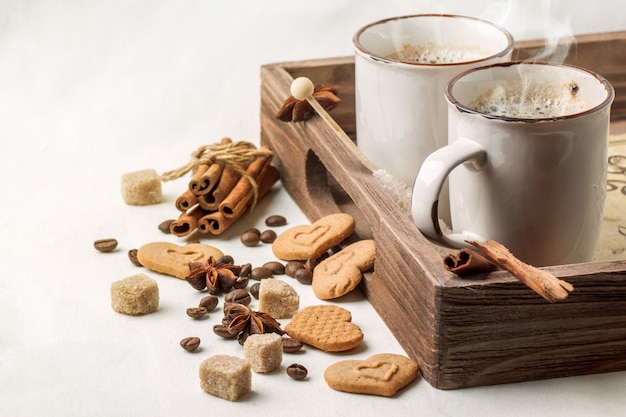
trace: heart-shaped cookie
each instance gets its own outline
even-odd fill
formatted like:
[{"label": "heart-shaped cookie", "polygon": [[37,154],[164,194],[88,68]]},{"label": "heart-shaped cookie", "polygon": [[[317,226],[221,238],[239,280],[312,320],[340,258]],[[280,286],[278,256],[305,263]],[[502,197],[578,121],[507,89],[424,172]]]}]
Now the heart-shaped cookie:
[{"label": "heart-shaped cookie", "polygon": [[354,219],[351,215],[344,213],[337,213],[325,216],[310,225],[302,225],[291,227],[280,234],[274,241],[272,245],[272,249],[276,257],[283,260],[305,260],[318,258],[321,255],[347,238],[354,231],[355,223]]},{"label": "heart-shaped cookie", "polygon": [[363,334],[360,328],[351,322],[351,313],[347,310],[341,307],[333,305],[317,305],[306,307],[294,315],[292,319],[284,328],[285,332],[290,336],[302,342],[328,352],[339,352],[351,349],[359,345],[363,338]]},{"label": "heart-shaped cookie", "polygon": [[324,373],[324,377],[328,385],[335,390],[354,393],[384,396],[392,396],[417,378],[419,369],[417,363],[405,356],[387,353],[382,353],[370,357],[364,360],[346,360],[335,363],[329,366]]},{"label": "heart-shaped cookie", "polygon": [[194,262],[200,262],[205,263],[211,256],[217,259],[223,256],[223,252],[212,246],[199,243],[193,243],[182,246],[167,242],[152,242],[142,246],[138,249],[137,256],[138,261],[145,267],[154,271],[183,279],[189,274],[189,263]]},{"label": "heart-shaped cookie", "polygon": [[369,270],[374,266],[376,251],[374,240],[367,239],[359,241],[352,244],[326,259],[317,265],[314,269],[312,285],[313,292],[319,299],[326,300],[337,298],[342,296],[355,289],[362,279],[362,272]]}]

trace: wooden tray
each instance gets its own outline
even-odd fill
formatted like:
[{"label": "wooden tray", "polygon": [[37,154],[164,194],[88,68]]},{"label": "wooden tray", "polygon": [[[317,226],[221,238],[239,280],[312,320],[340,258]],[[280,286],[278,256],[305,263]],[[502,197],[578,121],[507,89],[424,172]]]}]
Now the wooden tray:
[{"label": "wooden tray", "polygon": [[[362,288],[369,300],[408,354],[419,363],[423,377],[436,388],[449,389],[615,371],[626,370],[626,260],[546,267],[555,275],[572,283],[576,289],[565,302],[550,304],[503,270],[462,280],[443,268],[440,255],[396,205],[368,170],[354,157],[353,148],[337,140],[331,129],[317,116],[303,123],[287,123],[276,120],[275,113],[289,93],[291,81],[298,76],[307,76],[317,83],[339,85],[342,102],[331,114],[343,129],[355,140],[354,89],[354,61],[351,56],[329,59],[272,64],[261,67],[261,112],[262,142],[275,151],[284,186],[311,221],[331,213],[342,211],[355,215],[357,226],[354,238],[374,238],[377,244],[376,272],[365,275]],[[596,71],[610,80],[617,92],[612,115],[612,130],[626,131],[622,119],[626,118],[626,32],[580,36],[567,61]],[[517,43],[514,58],[527,58],[543,45],[542,41]]]}]

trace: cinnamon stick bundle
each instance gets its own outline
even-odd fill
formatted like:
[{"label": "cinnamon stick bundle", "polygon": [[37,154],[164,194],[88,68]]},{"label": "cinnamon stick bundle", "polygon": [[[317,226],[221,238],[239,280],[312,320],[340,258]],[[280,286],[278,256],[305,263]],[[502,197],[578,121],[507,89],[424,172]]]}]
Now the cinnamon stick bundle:
[{"label": "cinnamon stick bundle", "polygon": [[176,208],[182,212],[170,227],[171,233],[181,237],[186,236],[196,229],[202,233],[220,234],[242,216],[253,208],[257,200],[263,196],[280,177],[278,169],[271,165],[272,153],[267,146],[257,150],[252,144],[245,142],[234,143],[225,137],[219,144],[203,146],[192,154],[192,160],[183,167],[162,175],[163,181],[178,178],[188,172],[193,172],[187,188],[176,200]]},{"label": "cinnamon stick bundle", "polygon": [[535,267],[525,263],[516,258],[504,245],[492,240],[483,243],[468,240],[467,242],[479,249],[485,256],[510,272],[526,285],[549,302],[561,301],[567,298],[570,292],[574,290],[574,286],[565,281],[561,280],[549,272]]}]

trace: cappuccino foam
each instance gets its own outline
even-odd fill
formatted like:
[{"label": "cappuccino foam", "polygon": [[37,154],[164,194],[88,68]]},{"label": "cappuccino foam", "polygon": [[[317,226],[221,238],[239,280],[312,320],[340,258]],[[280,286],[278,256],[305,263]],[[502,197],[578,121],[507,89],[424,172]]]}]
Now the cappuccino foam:
[{"label": "cappuccino foam", "polygon": [[387,55],[386,58],[398,61],[423,64],[447,64],[471,61],[474,61],[485,57],[485,53],[481,52],[479,48],[471,46],[444,46],[432,43],[426,43],[417,45],[404,45],[403,49],[391,54]]},{"label": "cappuccino foam", "polygon": [[533,84],[525,85],[520,81],[506,83],[487,91],[473,101],[469,103],[468,107],[481,113],[497,116],[525,119],[538,119],[559,117],[579,113],[590,109],[593,105],[578,95],[578,86],[574,83],[565,84],[559,89],[549,86]]}]

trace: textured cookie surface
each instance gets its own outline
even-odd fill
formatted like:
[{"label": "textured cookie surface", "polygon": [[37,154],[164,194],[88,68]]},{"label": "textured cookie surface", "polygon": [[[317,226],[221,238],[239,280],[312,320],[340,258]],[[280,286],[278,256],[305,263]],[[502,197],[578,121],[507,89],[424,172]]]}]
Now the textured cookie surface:
[{"label": "textured cookie surface", "polygon": [[315,259],[344,240],[354,232],[355,223],[354,219],[351,215],[344,213],[335,213],[321,218],[312,224],[295,226],[284,231],[276,238],[272,245],[272,249],[276,257],[283,260],[302,260]]},{"label": "textured cookie surface", "polygon": [[362,273],[372,268],[374,265],[376,254],[375,244],[373,240],[362,240],[352,244],[326,259],[316,266],[314,270],[312,286],[314,293],[319,299],[326,300],[337,298],[342,296],[355,289],[362,279]]},{"label": "textured cookie surface", "polygon": [[194,243],[181,246],[167,242],[152,242],[142,246],[138,249],[137,256],[138,260],[143,266],[154,271],[183,279],[189,274],[189,263],[194,262],[200,262],[205,263],[211,255],[216,259],[223,256],[222,251],[212,246],[198,243]]},{"label": "textured cookie surface", "polygon": [[324,377],[328,385],[335,390],[353,393],[386,396],[392,396],[413,381],[418,377],[418,366],[416,362],[402,355],[384,353],[371,356],[364,360],[346,360],[335,363],[329,366],[324,373]]},{"label": "textured cookie surface", "polygon": [[112,283],[110,291],[111,293],[111,305],[114,311],[128,315],[142,315],[151,313],[157,310],[159,305],[159,290],[156,281],[143,274],[137,274]]},{"label": "textured cookie surface", "polygon": [[360,328],[351,322],[351,313],[347,310],[341,307],[333,305],[318,305],[307,307],[294,315],[292,319],[284,328],[285,332],[290,336],[302,342],[328,352],[339,352],[351,349],[359,345],[363,339],[363,334]]}]

